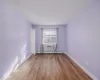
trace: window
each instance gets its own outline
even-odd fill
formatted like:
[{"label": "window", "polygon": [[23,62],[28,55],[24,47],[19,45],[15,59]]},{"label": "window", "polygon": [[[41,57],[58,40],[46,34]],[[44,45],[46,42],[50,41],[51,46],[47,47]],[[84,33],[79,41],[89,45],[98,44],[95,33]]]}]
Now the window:
[{"label": "window", "polygon": [[48,43],[52,44],[56,44],[57,42],[57,29],[55,28],[43,28],[43,44],[48,44]]}]

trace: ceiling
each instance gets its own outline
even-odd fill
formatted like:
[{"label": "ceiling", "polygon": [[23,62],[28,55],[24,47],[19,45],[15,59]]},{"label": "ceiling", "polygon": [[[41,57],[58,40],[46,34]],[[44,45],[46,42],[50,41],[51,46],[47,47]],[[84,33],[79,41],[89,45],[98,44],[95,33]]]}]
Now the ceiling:
[{"label": "ceiling", "polygon": [[58,24],[56,25],[61,24],[67,24],[68,22],[69,21],[74,17],[76,16],[83,11],[90,5],[91,5],[91,4],[93,0],[8,0],[8,3],[14,7],[17,7],[25,16],[25,18],[26,16],[28,20],[34,24],[43,25],[52,25],[56,24],[54,25]]}]

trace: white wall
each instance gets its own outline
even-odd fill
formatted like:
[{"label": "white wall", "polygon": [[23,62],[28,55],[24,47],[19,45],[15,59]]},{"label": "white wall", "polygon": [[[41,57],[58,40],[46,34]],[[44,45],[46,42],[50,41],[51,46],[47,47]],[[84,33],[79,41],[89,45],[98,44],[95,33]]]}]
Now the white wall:
[{"label": "white wall", "polygon": [[98,1],[96,2],[82,14],[78,16],[68,24],[67,28],[67,32],[66,30],[67,33],[66,36],[67,34],[67,52],[83,66],[90,72],[100,80],[100,1]]}]

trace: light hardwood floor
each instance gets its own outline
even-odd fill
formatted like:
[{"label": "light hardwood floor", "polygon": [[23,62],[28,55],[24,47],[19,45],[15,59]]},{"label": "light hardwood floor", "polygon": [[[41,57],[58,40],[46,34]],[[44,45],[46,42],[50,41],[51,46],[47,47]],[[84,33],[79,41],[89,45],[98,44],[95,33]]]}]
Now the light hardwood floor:
[{"label": "light hardwood floor", "polygon": [[61,53],[63,54],[57,54],[59,53],[53,54],[41,54],[43,53],[40,54],[32,55],[29,59],[22,64],[16,71],[11,74],[7,80],[94,80],[92,79],[80,68],[65,54]]}]

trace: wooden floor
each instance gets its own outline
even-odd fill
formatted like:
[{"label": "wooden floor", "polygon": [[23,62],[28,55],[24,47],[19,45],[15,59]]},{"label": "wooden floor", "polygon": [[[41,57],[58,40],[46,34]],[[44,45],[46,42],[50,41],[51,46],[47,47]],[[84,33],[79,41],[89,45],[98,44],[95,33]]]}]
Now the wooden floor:
[{"label": "wooden floor", "polygon": [[37,55],[33,55],[24,63],[14,72],[10,75],[8,79],[5,80],[94,80],[92,79],[81,69],[66,55],[64,54],[35,54]]}]

